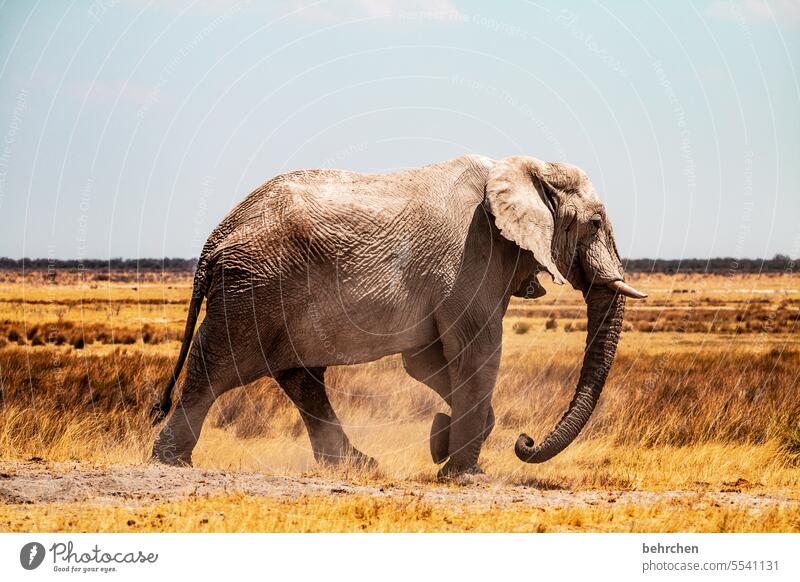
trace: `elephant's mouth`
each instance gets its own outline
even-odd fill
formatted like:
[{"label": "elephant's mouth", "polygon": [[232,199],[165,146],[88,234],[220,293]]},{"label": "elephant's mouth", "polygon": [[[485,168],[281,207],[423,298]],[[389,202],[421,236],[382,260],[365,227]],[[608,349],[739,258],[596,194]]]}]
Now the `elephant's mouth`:
[{"label": "elephant's mouth", "polygon": [[[580,258],[580,252],[574,252],[572,256],[567,273],[566,277],[574,287],[582,292],[585,298],[592,287],[606,287],[619,294],[634,299],[644,299],[649,296],[645,293],[640,291],[624,281],[624,276],[620,273],[616,273],[609,277],[604,277],[595,272],[589,275]],[[589,249],[583,249],[585,253]]]}]

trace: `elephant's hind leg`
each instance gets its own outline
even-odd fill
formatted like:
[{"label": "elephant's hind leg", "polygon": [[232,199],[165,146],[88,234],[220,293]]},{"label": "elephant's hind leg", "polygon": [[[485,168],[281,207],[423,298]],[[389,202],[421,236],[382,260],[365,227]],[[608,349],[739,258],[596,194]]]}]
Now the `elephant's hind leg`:
[{"label": "elephant's hind leg", "polygon": [[315,458],[319,463],[338,464],[344,461],[349,461],[369,467],[376,466],[376,461],[353,447],[343,430],[341,424],[332,407],[326,393],[324,381],[325,368],[295,368],[279,372],[275,377],[279,384],[298,409],[307,430]]},{"label": "elephant's hind leg", "polygon": [[192,453],[197,443],[205,419],[214,401],[223,393],[239,385],[239,381],[221,382],[210,381],[207,377],[191,369],[182,385],[179,398],[174,411],[157,438],[153,450],[152,459],[170,465],[192,465]]},{"label": "elephant's hind leg", "polygon": [[212,404],[216,398],[208,382],[190,375],[182,385],[180,397],[172,414],[158,436],[154,445],[152,456],[154,460],[170,465],[192,466],[192,452],[199,438],[202,425]]},{"label": "elephant's hind leg", "polygon": [[161,431],[154,445],[152,459],[171,465],[192,465],[192,452],[199,438],[202,426],[211,406],[218,397],[229,390],[252,381],[255,377],[242,378],[243,367],[237,365],[232,353],[227,350],[213,350],[207,339],[217,334],[209,332],[208,318],[199,328],[194,339],[187,363],[187,372],[172,414]]}]

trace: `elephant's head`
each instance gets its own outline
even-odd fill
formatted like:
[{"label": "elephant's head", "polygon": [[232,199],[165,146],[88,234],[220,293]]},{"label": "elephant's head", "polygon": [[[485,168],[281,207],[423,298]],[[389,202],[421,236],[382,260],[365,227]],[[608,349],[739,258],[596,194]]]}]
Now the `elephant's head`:
[{"label": "elephant's head", "polygon": [[486,185],[486,203],[502,235],[533,254],[536,261],[559,284],[569,281],[575,288],[583,292],[587,305],[587,343],[579,381],[572,403],[555,428],[538,447],[528,435],[521,434],[515,446],[516,455],[523,461],[534,463],[546,461],[560,452],[574,440],[587,422],[597,402],[614,358],[622,324],[624,308],[624,297],[643,298],[647,296],[625,283],[622,265],[605,209],[588,177],[579,168],[566,164],[544,162],[530,157],[511,157],[496,163],[489,172]]}]

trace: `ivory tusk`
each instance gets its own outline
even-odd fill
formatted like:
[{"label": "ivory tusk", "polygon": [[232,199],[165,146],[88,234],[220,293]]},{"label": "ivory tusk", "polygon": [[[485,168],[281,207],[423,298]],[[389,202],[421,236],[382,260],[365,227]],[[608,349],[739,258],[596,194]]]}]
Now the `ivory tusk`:
[{"label": "ivory tusk", "polygon": [[619,293],[627,297],[638,299],[644,299],[648,295],[637,290],[621,280],[617,280],[612,282],[607,285]]}]

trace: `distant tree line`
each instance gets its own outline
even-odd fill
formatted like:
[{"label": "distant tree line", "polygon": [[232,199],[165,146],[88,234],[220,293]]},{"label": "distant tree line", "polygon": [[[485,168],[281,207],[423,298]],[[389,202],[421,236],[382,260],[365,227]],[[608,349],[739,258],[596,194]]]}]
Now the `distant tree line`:
[{"label": "distant tree line", "polygon": [[626,272],[643,273],[715,273],[719,274],[730,273],[795,272],[798,268],[798,260],[782,254],[777,254],[771,259],[753,259],[724,257],[705,259],[627,259],[623,260]]},{"label": "distant tree line", "polygon": [[[643,273],[727,273],[794,272],[798,269],[798,260],[782,254],[777,254],[771,259],[738,259],[729,257],[705,259],[627,259],[623,260],[626,272]],[[0,270],[16,271],[27,270],[72,270],[105,271],[185,272],[190,273],[194,271],[198,259],[172,258],[157,259],[153,258],[133,259],[113,258],[109,260],[91,259],[83,260],[71,259],[67,260],[39,258],[32,259],[28,258],[14,259],[0,256]]]},{"label": "distant tree line", "polygon": [[32,258],[13,259],[5,257],[0,257],[0,270],[20,271],[24,268],[26,270],[77,270],[100,271],[144,271],[193,272],[197,262],[196,258],[189,259],[181,258],[165,258],[159,259],[153,258],[133,259],[113,258],[109,260],[93,259],[78,260],[74,259],[60,260],[62,259]]}]

